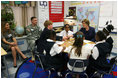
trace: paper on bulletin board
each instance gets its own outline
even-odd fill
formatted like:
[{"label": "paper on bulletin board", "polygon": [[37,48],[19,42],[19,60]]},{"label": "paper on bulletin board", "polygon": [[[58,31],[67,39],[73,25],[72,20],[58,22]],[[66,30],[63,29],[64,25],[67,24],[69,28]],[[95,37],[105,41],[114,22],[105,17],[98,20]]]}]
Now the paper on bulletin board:
[{"label": "paper on bulletin board", "polygon": [[53,24],[53,28],[54,27],[64,26],[64,22],[54,22]]},{"label": "paper on bulletin board", "polygon": [[105,5],[101,5],[100,8],[100,16],[105,17],[112,16],[113,11],[112,8],[113,8],[112,4],[103,4]]}]

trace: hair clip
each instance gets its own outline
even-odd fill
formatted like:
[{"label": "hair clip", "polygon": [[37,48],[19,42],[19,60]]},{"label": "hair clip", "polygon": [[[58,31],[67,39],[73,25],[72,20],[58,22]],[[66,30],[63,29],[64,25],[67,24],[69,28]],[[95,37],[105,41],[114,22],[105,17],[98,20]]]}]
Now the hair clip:
[{"label": "hair clip", "polygon": [[78,37],[82,38],[82,35],[77,35],[77,38],[80,38]]}]

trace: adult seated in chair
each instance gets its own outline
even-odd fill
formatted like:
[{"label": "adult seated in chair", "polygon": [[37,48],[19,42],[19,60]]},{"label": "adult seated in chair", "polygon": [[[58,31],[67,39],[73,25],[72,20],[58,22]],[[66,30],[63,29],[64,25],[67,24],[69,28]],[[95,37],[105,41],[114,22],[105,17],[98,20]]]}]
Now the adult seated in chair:
[{"label": "adult seated in chair", "polygon": [[108,27],[103,28],[103,31],[107,37],[106,40],[106,42],[108,42],[110,46],[110,50],[109,55],[111,53],[113,46],[113,40],[111,36],[110,35],[111,32],[114,28],[114,26],[110,24],[108,25],[106,26]]},{"label": "adult seated in chair", "polygon": [[90,23],[88,19],[84,19],[82,22],[83,27],[79,30],[84,33],[86,41],[87,40],[89,40],[95,42],[95,29],[94,28],[89,26]]},{"label": "adult seated in chair", "polygon": [[1,25],[2,29],[1,40],[1,45],[3,48],[3,49],[7,50],[11,50],[12,52],[12,54],[14,61],[13,65],[14,63],[14,67],[17,67],[16,60],[16,51],[21,55],[23,59],[27,58],[21,51],[19,48],[17,44],[17,41],[12,30],[11,30],[8,22],[2,22],[2,27]]},{"label": "adult seated in chair", "polygon": [[96,70],[93,68],[96,68],[100,70],[108,70],[109,69],[111,65],[107,62],[107,58],[106,57],[109,52],[110,52],[110,48],[109,44],[104,40],[106,40],[106,36],[105,35],[102,31],[98,31],[96,34],[95,38],[97,42],[96,41],[96,45],[95,45],[92,50],[92,54],[89,58],[89,64],[86,71],[87,71],[88,76],[90,77]]},{"label": "adult seated in chair", "polygon": [[29,48],[30,48],[32,55],[32,60],[34,60],[33,53],[33,52],[35,45],[35,41],[39,38],[42,31],[40,27],[38,26],[37,25],[37,18],[35,17],[31,17],[31,23],[33,24],[28,25],[26,28],[27,39]]},{"label": "adult seated in chair", "polygon": [[[83,45],[83,41],[85,38],[84,39],[84,34],[83,33],[79,31],[80,32],[75,33],[74,37],[75,35],[74,39],[75,37],[75,41],[72,46],[70,46],[64,50],[69,53],[70,58],[69,61],[74,60],[76,60],[72,62],[68,62],[68,64],[67,65],[69,70],[72,71],[73,66],[75,61],[78,60],[87,60],[88,59],[90,54],[91,54],[91,49],[89,49],[89,47],[85,45]],[[78,66],[76,67],[75,67],[73,71],[76,72],[83,72],[87,69],[85,68],[88,66],[85,66],[83,71],[83,68],[81,68]],[[78,74],[77,77],[79,77]]]},{"label": "adult seated in chair", "polygon": [[63,47],[57,44],[56,44],[55,40],[56,42],[56,33],[55,32],[51,30],[49,33],[48,39],[45,41],[47,41],[45,45],[46,57],[46,62],[45,62],[47,66],[47,67],[51,67],[50,66],[57,70],[58,72],[59,75],[60,73],[63,69],[65,65],[66,66],[67,61],[66,56],[62,53],[65,49],[65,47]]},{"label": "adult seated in chair", "polygon": [[[53,31],[53,24],[52,26],[53,22],[49,20],[46,20],[44,23],[45,28],[44,29],[42,33],[41,34],[40,38],[36,41],[37,49],[38,52],[43,52],[44,51],[44,47],[46,42],[47,37],[48,39],[49,33],[52,29]],[[66,39],[66,37],[64,38],[61,36],[56,36],[56,40],[59,40]]]},{"label": "adult seated in chair", "polygon": [[73,33],[74,32],[70,31],[70,27],[69,24],[65,24],[64,26],[64,30],[60,32],[59,36],[63,36],[62,37],[73,35]]}]

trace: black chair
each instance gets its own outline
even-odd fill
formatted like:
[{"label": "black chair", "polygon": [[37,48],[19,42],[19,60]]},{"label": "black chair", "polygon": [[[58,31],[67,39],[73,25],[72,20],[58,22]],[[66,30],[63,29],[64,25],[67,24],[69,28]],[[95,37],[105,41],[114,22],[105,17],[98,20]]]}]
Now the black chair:
[{"label": "black chair", "polygon": [[[115,76],[113,75],[112,69],[114,69],[117,66],[117,56],[116,57],[111,58],[111,60],[110,60],[110,65],[112,66],[109,68],[109,70],[106,70],[106,71],[105,70],[99,70],[99,69],[93,67],[93,69],[95,69],[96,71],[94,72],[94,74],[91,76],[92,79],[94,77],[95,79],[96,75],[98,75],[97,77],[103,78],[104,75],[109,75],[110,73],[112,73],[113,78],[115,78]],[[99,74],[99,75],[98,74]]]},{"label": "black chair", "polygon": [[[74,59],[70,59],[69,62],[69,64],[72,66],[72,70],[68,70],[68,73],[64,76],[67,77],[70,73],[71,75],[76,74],[83,75],[87,77],[88,79],[88,76],[85,71],[86,71],[85,68],[85,66],[86,68],[88,64],[88,60],[83,60],[77,59],[79,60]],[[75,67],[83,69],[82,70],[81,72],[77,71],[79,72],[74,72],[74,69]]]},{"label": "black chair", "polygon": [[[33,52],[35,57],[35,61],[34,62],[36,67],[35,68],[33,73],[32,78],[34,78],[34,76],[38,67],[40,67],[44,70],[49,72],[48,78],[50,78],[51,72],[56,70],[53,68],[55,67],[48,65],[48,67],[46,62],[47,62],[46,58],[47,60],[46,55],[43,54],[45,53],[40,53],[36,51],[35,51]],[[40,64],[35,62],[38,61],[40,62]]]}]

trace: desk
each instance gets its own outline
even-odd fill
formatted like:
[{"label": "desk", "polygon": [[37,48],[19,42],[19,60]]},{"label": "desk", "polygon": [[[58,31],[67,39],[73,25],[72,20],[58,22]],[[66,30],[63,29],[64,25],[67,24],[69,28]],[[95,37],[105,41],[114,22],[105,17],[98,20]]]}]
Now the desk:
[{"label": "desk", "polygon": [[[66,47],[66,50],[63,51],[66,53],[68,53],[68,49],[70,49],[69,46],[72,46],[74,42],[74,39],[70,40],[67,40],[65,41],[60,45]],[[89,47],[88,49],[92,50],[95,44],[96,43],[88,40],[84,40],[84,44],[82,45]]]},{"label": "desk", "polygon": [[8,54],[7,53],[1,46],[1,56]]},{"label": "desk", "polygon": [[9,74],[8,68],[5,55],[7,55],[7,53],[1,46],[1,56],[3,57],[3,61],[5,65],[6,71],[8,78],[10,77]]}]

